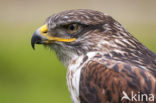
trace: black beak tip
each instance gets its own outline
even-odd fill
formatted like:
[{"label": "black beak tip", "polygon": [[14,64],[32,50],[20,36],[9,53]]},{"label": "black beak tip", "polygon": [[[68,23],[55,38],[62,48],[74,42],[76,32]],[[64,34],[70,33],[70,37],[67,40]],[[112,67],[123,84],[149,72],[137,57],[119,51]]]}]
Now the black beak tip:
[{"label": "black beak tip", "polygon": [[35,44],[31,43],[31,45],[33,49],[34,51],[35,49]]},{"label": "black beak tip", "polygon": [[34,50],[35,50],[35,44],[40,44],[41,42],[41,37],[36,34],[38,33],[35,32],[32,37],[31,40],[31,45]]},{"label": "black beak tip", "polygon": [[31,39],[31,45],[33,49],[34,51],[35,49],[35,42],[33,36]]}]

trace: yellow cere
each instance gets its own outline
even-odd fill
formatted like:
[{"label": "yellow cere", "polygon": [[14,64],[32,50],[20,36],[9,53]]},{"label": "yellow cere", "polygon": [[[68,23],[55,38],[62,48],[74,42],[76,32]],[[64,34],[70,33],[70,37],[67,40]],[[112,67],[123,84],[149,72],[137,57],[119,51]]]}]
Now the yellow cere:
[{"label": "yellow cere", "polygon": [[46,33],[48,31],[48,27],[46,23],[45,26],[44,24],[41,28],[40,26],[40,33],[43,34],[41,33]]},{"label": "yellow cere", "polygon": [[57,37],[49,36],[47,32],[48,32],[48,27],[46,23],[45,26],[44,24],[41,28],[40,26],[40,34],[44,36],[48,39],[47,43],[50,43],[50,41],[54,41],[65,42],[72,42],[76,40],[76,38],[67,38],[69,39],[65,38],[61,38]]}]

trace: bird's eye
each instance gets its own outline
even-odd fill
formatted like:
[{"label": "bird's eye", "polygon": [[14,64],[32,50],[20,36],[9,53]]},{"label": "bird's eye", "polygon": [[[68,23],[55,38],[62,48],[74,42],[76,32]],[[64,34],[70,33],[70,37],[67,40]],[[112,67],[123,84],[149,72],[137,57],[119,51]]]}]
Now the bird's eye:
[{"label": "bird's eye", "polygon": [[73,34],[79,31],[80,27],[80,25],[78,24],[70,24],[68,25],[67,25],[66,29],[69,34]]}]

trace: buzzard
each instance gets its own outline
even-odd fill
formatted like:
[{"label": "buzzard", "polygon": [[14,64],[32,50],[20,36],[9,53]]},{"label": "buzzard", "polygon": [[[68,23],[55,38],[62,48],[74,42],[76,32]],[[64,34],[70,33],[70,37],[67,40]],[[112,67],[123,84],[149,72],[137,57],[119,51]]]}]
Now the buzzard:
[{"label": "buzzard", "polygon": [[32,47],[35,48],[35,44],[42,44],[45,46],[50,48],[55,51],[58,58],[65,66],[67,69],[67,82],[73,103],[116,103],[149,102],[156,103],[156,54],[147,48],[142,44],[134,37],[118,22],[110,16],[101,12],[96,11],[92,10],[82,9],[72,10],[64,11],[60,13],[52,15],[46,20],[45,24],[35,31],[32,37],[31,42]]}]

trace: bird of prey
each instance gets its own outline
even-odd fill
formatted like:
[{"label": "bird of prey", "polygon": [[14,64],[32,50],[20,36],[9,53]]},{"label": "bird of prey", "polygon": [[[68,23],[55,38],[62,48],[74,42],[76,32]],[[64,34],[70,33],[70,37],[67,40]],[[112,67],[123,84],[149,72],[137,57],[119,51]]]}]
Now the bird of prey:
[{"label": "bird of prey", "polygon": [[83,9],[78,9],[76,10],[72,10],[64,11],[58,14],[54,14],[47,19],[44,25],[35,31],[31,39],[31,43],[33,48],[35,47],[35,44],[41,44],[54,50],[59,60],[64,64],[67,69],[67,82],[73,103],[130,103],[149,102],[153,103],[156,102],[156,54],[147,48],[142,44],[134,37],[118,22],[110,16],[101,12],[93,10]]}]

